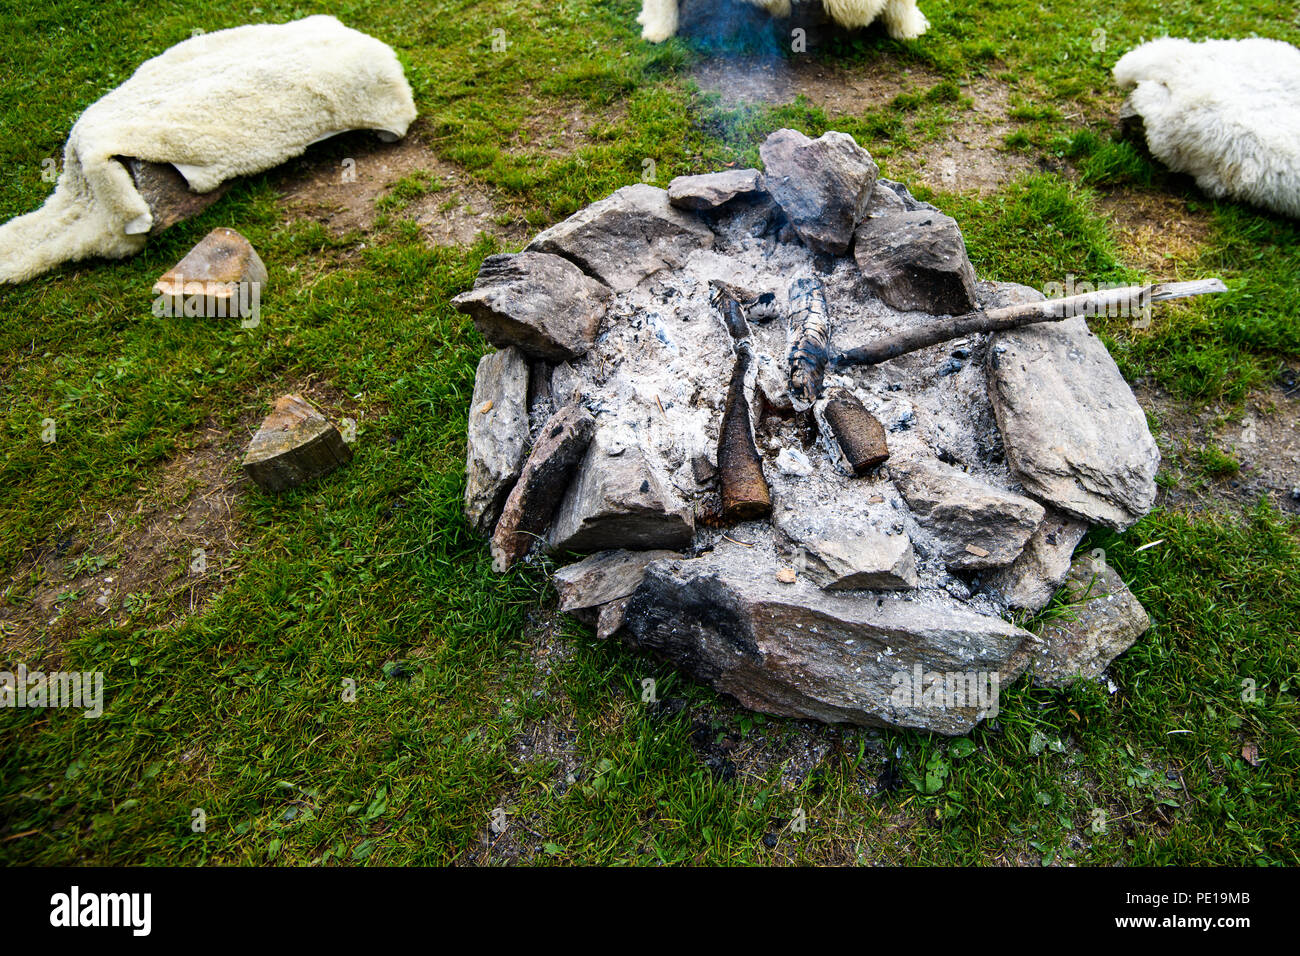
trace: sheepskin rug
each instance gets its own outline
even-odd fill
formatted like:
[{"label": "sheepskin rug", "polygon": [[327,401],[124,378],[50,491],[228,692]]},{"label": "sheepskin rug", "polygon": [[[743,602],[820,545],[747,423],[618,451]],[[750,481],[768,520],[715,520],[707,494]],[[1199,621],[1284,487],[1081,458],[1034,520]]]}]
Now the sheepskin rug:
[{"label": "sheepskin rug", "polygon": [[1266,39],[1189,41],[1165,37],[1142,45],[1123,56],[1112,70],[1120,88],[1132,90],[1129,101],[1143,120],[1149,151],[1173,170],[1191,174],[1203,190],[1215,198],[1234,197],[1294,217],[1300,217],[1300,50],[1288,43]]},{"label": "sheepskin rug", "polygon": [[173,164],[195,192],[208,192],[228,178],[264,171],[302,153],[310,144],[348,130],[373,129],[390,138],[402,137],[417,114],[410,89],[393,49],[329,16],[319,15],[280,25],[250,25],[196,36],[143,63],[125,83],[88,107],[71,129],[55,191],[41,208],[0,226],[0,281],[22,282],[64,263],[94,256],[121,258],[140,251],[152,224],[151,212],[118,156]]}]

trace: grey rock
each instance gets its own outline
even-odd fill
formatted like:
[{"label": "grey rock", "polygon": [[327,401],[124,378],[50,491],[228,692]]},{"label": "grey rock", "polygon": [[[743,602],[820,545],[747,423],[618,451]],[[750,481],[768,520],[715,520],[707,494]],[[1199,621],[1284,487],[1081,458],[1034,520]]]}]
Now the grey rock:
[{"label": "grey rock", "polygon": [[900,590],[915,588],[918,583],[915,555],[909,538],[904,534],[887,534],[869,529],[841,538],[815,538],[801,542],[804,559],[804,576],[826,590],[867,589]]},{"label": "grey rock", "polygon": [[[1156,496],[1155,478],[1161,458],[1143,411],[1103,343],[1090,332],[1082,316],[993,335],[988,352],[989,392],[1009,463],[1028,493],[1082,519],[1124,530],[1150,511]],[[1037,291],[1017,286],[1010,292],[1025,301],[1043,298]]]},{"label": "grey rock", "polygon": [[865,215],[878,174],[878,168],[867,151],[863,149],[847,134],[831,131],[814,141],[796,130],[783,129],[770,134],[759,149],[765,169],[765,185],[803,242],[814,251],[840,255],[848,250],[855,228]]},{"label": "grey rock", "polygon": [[588,447],[595,429],[595,421],[586,409],[576,404],[569,404],[557,411],[542,427],[517,480],[506,501],[494,532],[491,547],[494,571],[502,572],[524,557],[546,529],[558,503]]},{"label": "grey rock", "polygon": [[1063,615],[1052,619],[1035,638],[1024,645],[1011,662],[1013,670],[1030,669],[1035,683],[1050,687],[1064,687],[1080,679],[1091,679],[1099,676],[1112,661],[1134,644],[1150,625],[1149,615],[1112,568],[1098,555],[1082,554],[1074,560],[1064,584],[1067,600],[1071,605]]},{"label": "grey rock", "polygon": [[569,360],[584,354],[594,342],[612,294],[605,285],[590,278],[568,260],[555,255],[528,251],[517,254],[493,255],[484,259],[473,289],[450,300],[459,311],[470,316],[486,340],[499,347],[517,346],[531,357],[556,362]]},{"label": "grey rock", "polygon": [[528,403],[529,369],[526,358],[518,348],[510,347],[483,356],[479,361],[468,418],[468,435],[464,510],[470,525],[479,535],[490,536],[506,499],[523,466],[529,435]]},{"label": "grey rock", "polygon": [[876,188],[876,196],[889,198],[889,202],[873,203],[874,209],[856,230],[854,256],[866,284],[882,301],[899,310],[927,312],[936,315],[964,314],[975,309],[976,280],[958,224],[950,217],[907,196],[909,203],[891,189]]},{"label": "grey rock", "polygon": [[751,197],[763,192],[762,175],[757,169],[729,170],[707,174],[675,177],[668,185],[668,200],[675,207],[691,210],[707,210],[716,208],[738,197]]},{"label": "grey rock", "polygon": [[665,550],[641,551],[615,550],[601,552],[559,569],[553,577],[560,601],[560,611],[567,612],[596,607],[630,596],[643,580],[646,567],[655,560],[681,556],[674,552]]},{"label": "grey rock", "polygon": [[1017,558],[1045,516],[1045,509],[1036,502],[996,487],[936,460],[914,459],[890,465],[891,476],[919,523],[933,533],[939,542],[942,558],[949,568],[972,570],[997,567],[1009,564]]},{"label": "grey rock", "polygon": [[904,184],[881,177],[877,179],[866,213],[866,218],[876,218],[900,212],[924,210],[938,212],[938,208],[929,203],[916,199]]},{"label": "grey rock", "polygon": [[592,441],[578,475],[559,507],[550,536],[550,551],[584,553],[612,549],[678,549],[690,546],[694,533],[693,511],[673,489],[668,481],[651,466],[640,449],[616,442],[609,430],[600,430]]},{"label": "grey rock", "polygon": [[781,550],[794,552],[796,565],[807,580],[829,590],[861,589],[906,590],[919,585],[914,549],[900,522],[893,514],[881,514],[870,501],[871,496],[858,487],[842,487],[813,496],[801,490],[798,482],[776,482],[771,522],[781,537]]},{"label": "grey rock", "polygon": [[621,189],[541,233],[528,244],[527,251],[552,253],[570,260],[589,275],[618,291],[630,290],[646,277],[666,267],[680,267],[693,250],[713,247],[713,232],[694,217],[671,206],[667,191],[639,182]]},{"label": "grey rock", "polygon": [[988,579],[988,589],[1001,593],[1009,607],[1034,612],[1045,607],[1070,570],[1074,550],[1089,528],[1089,524],[1049,508],[1042,523],[1030,538],[1021,554],[1011,565],[993,572]]},{"label": "grey rock", "polygon": [[600,640],[605,640],[617,635],[622,631],[625,621],[626,608],[630,601],[630,596],[610,602],[600,607],[598,613],[596,623],[596,637]]},{"label": "grey rock", "polygon": [[799,579],[792,584],[778,582],[776,556],[754,555],[748,565],[720,557],[717,551],[696,559],[654,561],[624,610],[623,628],[629,642],[664,654],[681,668],[752,709],[780,715],[869,726],[903,726],[947,734],[965,733],[983,716],[996,710],[996,698],[930,701],[910,692],[913,674],[992,674],[990,689],[1028,633],[1000,619],[979,614],[946,597],[914,602],[896,594],[838,595]]}]

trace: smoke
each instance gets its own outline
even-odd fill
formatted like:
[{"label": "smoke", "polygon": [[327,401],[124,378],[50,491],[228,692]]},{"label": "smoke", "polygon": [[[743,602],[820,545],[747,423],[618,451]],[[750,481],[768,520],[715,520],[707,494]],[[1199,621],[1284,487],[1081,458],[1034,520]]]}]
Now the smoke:
[{"label": "smoke", "polygon": [[812,6],[820,13],[820,2],[795,4],[791,18],[776,19],[765,10],[743,0],[680,0],[678,34],[701,52],[716,56],[742,56],[760,58],[781,58],[791,53],[791,32]]}]

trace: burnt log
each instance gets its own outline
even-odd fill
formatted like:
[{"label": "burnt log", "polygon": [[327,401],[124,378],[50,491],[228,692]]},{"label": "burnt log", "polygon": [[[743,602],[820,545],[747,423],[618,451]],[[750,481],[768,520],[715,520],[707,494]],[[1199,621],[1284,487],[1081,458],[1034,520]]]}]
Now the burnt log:
[{"label": "burnt log", "polygon": [[762,469],[762,460],[754,441],[751,413],[745,390],[746,379],[753,360],[753,351],[749,339],[749,327],[742,308],[733,291],[722,282],[711,282],[710,302],[720,314],[735,343],[736,357],[729,385],[719,437],[717,458],[723,521],[728,522],[748,520],[765,516],[771,513],[770,490]]},{"label": "burnt log", "polygon": [[794,280],[789,291],[792,327],[796,330],[796,340],[790,356],[790,392],[796,411],[806,411],[816,402],[820,394],[830,347],[830,320],[824,288],[820,280],[813,276],[803,276]]},{"label": "burnt log", "polygon": [[824,418],[846,459],[856,475],[863,475],[887,461],[889,454],[884,427],[863,405],[852,393],[845,389],[837,389],[828,395],[823,410]]}]

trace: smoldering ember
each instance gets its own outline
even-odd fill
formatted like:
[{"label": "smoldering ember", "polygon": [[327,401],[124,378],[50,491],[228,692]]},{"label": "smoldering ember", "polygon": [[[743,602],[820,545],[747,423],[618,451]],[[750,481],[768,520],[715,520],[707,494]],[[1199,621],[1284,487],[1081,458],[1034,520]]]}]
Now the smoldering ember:
[{"label": "smoldering ember", "polygon": [[[957,222],[879,174],[869,154],[847,135],[830,131],[817,140],[780,129],[760,147],[764,170],[731,170],[625,187],[540,234],[521,253],[485,259],[474,288],[454,300],[498,350],[480,360],[469,417],[465,509],[472,527],[491,538],[495,568],[504,571],[520,560],[549,562],[562,609],[591,624],[598,634],[653,651],[754,710],[826,721],[963,733],[996,710],[996,691],[1026,672],[1049,687],[1097,675],[1147,628],[1147,615],[1098,550],[1073,553],[1092,524],[1123,531],[1152,509],[1160,456],[1143,413],[1108,352],[1084,321],[1087,311],[1223,289],[1215,281],[1049,301],[1032,288],[976,278]],[[1074,609],[1034,632],[1021,626],[1063,586]]]}]

